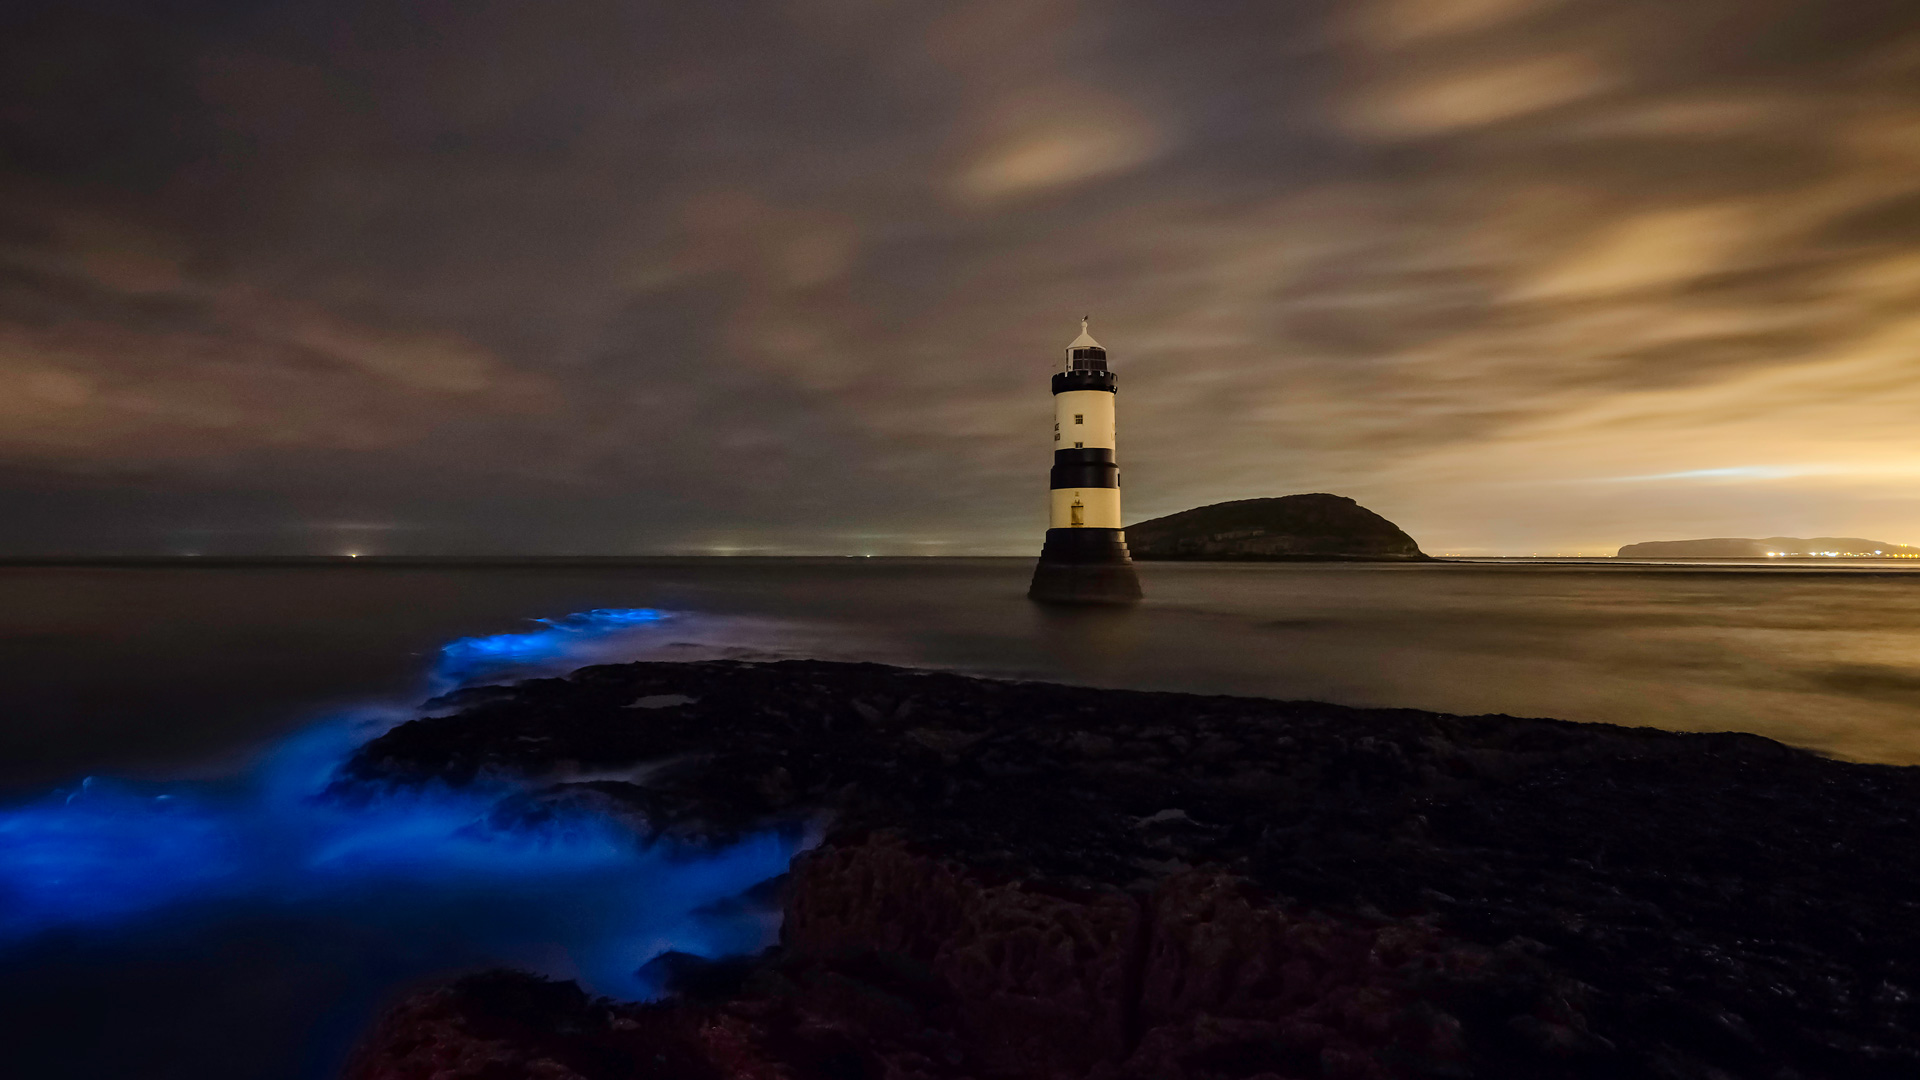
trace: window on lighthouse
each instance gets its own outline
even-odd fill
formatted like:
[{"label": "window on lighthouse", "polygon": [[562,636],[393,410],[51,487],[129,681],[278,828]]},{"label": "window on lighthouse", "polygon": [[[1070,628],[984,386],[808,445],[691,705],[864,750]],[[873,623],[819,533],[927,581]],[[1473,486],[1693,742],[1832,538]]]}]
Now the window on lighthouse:
[{"label": "window on lighthouse", "polygon": [[1074,419],[1074,424],[1084,424],[1084,414],[1075,414]]},{"label": "window on lighthouse", "polygon": [[1084,505],[1077,497],[1070,507],[1070,527],[1084,527]]}]

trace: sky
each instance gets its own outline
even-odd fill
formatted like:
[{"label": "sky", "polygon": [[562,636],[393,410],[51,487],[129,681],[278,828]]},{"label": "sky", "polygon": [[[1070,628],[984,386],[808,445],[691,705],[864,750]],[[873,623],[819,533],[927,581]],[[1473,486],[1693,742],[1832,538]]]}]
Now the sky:
[{"label": "sky", "polygon": [[1128,521],[1226,500],[1324,490],[1353,497],[1407,529],[1429,553],[1608,553],[1625,542],[1707,536],[1846,535],[1920,544],[1920,17],[1910,0],[1160,0],[954,0],[940,3],[357,0],[11,0],[0,8],[0,553],[1024,554],[1038,551],[1052,439],[1048,378],[1086,313],[1120,373],[1120,455]]}]

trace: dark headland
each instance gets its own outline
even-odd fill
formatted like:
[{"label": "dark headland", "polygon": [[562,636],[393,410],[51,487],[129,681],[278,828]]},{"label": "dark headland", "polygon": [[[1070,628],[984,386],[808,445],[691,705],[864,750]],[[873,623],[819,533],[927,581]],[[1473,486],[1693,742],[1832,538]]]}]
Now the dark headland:
[{"label": "dark headland", "polygon": [[1763,558],[1771,556],[1817,556],[1831,554],[1845,556],[1920,555],[1920,548],[1862,538],[1840,537],[1816,537],[1808,538],[1776,536],[1764,538],[1717,538],[1645,542],[1625,545],[1616,553],[1618,558]]},{"label": "dark headland", "polygon": [[1419,560],[1427,558],[1412,538],[1393,523],[1348,498],[1323,492],[1223,502],[1137,523],[1126,529],[1126,539],[1134,559],[1161,560]]},{"label": "dark headland", "polygon": [[348,1075],[358,1080],[469,1076],[576,1078],[1081,1078],[1211,1080],[1296,1077],[1884,1078],[1920,1076],[1920,770],[1837,762],[1746,734],[1690,734],[1554,721],[1006,682],[877,666],[797,662],[631,663],[454,695],[358,751],[335,793],[661,761],[643,784],[604,781],[554,784],[503,802],[500,819],[611,812],[644,833],[718,846],[749,830],[829,822],[824,841],[754,897],[784,913],[780,947],[763,956],[722,964],[670,953],[653,964],[681,992],[656,1006],[591,1000],[573,986],[500,971],[421,991],[395,1006],[364,1039]]}]

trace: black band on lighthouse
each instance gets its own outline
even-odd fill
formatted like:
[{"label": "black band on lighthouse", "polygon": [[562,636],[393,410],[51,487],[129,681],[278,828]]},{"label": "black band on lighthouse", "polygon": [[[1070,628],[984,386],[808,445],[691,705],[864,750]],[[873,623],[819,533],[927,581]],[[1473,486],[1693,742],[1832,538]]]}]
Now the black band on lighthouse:
[{"label": "black band on lighthouse", "polygon": [[1046,531],[1040,563],[1061,566],[1128,566],[1130,571],[1131,561],[1122,530],[1099,528],[1057,528]]},{"label": "black band on lighthouse", "polygon": [[1055,373],[1052,377],[1052,393],[1057,394],[1069,391],[1082,390],[1102,390],[1110,392],[1117,392],[1117,376],[1110,371],[1073,370]]},{"label": "black band on lighthouse", "polygon": [[1119,484],[1119,469],[1114,460],[1114,450],[1107,448],[1070,448],[1055,451],[1049,481],[1049,489],[1100,488],[1117,488]]}]

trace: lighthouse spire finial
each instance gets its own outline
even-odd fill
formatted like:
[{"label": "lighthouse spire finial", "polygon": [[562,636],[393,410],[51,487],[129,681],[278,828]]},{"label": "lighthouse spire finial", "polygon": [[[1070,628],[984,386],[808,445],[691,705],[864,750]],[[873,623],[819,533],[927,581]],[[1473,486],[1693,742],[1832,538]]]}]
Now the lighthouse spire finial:
[{"label": "lighthouse spire finial", "polygon": [[1090,316],[1083,316],[1081,321],[1082,325],[1079,336],[1068,346],[1069,354],[1073,349],[1082,348],[1100,348],[1099,342],[1092,337],[1089,330]]}]

